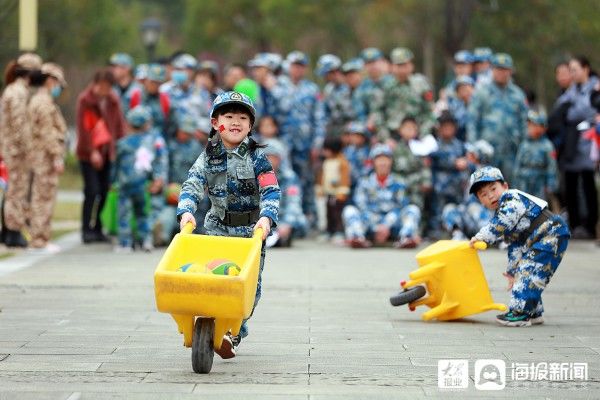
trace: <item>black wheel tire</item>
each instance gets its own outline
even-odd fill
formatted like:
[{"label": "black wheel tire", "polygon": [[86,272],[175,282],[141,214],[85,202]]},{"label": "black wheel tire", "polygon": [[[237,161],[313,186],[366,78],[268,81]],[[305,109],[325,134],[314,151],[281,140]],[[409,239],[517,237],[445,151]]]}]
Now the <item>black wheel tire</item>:
[{"label": "black wheel tire", "polygon": [[192,365],[194,373],[200,373],[204,374],[210,372],[212,367],[214,354],[213,346],[214,326],[214,320],[206,318],[196,318],[192,344]]},{"label": "black wheel tire", "polygon": [[392,306],[398,306],[413,302],[423,297],[426,293],[425,287],[419,285],[414,287],[407,289],[395,295],[390,297],[390,302]]}]

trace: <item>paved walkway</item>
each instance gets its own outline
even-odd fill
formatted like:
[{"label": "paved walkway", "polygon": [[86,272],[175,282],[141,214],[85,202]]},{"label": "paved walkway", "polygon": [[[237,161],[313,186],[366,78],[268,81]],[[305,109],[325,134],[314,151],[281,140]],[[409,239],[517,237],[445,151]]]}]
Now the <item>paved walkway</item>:
[{"label": "paved walkway", "polygon": [[[234,360],[223,361],[216,356],[212,373],[198,376],[191,371],[190,350],[182,347],[182,339],[169,315],[156,313],[153,289],[153,271],[162,253],[114,255],[108,245],[81,246],[77,245],[55,256],[41,258],[2,276],[8,261],[0,261],[0,399],[194,399],[263,399],[464,398],[599,398],[600,393],[600,302],[598,291],[600,250],[589,242],[574,242],[544,298],[547,324],[530,328],[505,328],[494,325],[492,312],[449,323],[420,321],[421,308],[412,314],[406,307],[392,308],[387,299],[415,267],[414,252],[389,249],[353,251],[313,242],[300,242],[294,249],[269,251],[264,277],[266,290],[250,326],[251,333]],[[513,363],[588,363],[588,381],[515,381],[510,378]],[[474,362],[478,359],[504,359],[509,376],[504,390],[483,392],[475,389]],[[468,359],[469,389],[449,391],[438,389],[438,363],[439,359]],[[502,272],[506,254],[495,249],[481,253],[495,301],[507,301]]]}]

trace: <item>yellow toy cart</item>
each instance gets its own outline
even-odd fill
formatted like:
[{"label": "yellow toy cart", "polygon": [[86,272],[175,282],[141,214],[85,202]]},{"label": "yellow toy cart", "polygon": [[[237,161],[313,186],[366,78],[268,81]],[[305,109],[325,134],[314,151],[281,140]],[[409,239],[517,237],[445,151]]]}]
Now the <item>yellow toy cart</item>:
[{"label": "yellow toy cart", "polygon": [[484,242],[475,242],[475,248],[471,248],[468,241],[441,240],[427,247],[415,256],[420,267],[409,274],[410,281],[401,283],[403,291],[391,297],[390,301],[393,306],[408,304],[411,311],[421,304],[432,308],[421,316],[423,320],[437,319],[442,321],[459,319],[471,315],[493,310],[504,311],[508,308],[504,304],[494,303],[476,250],[485,250],[487,246]]},{"label": "yellow toy cart", "polygon": [[[156,268],[154,276],[156,302],[158,311],[171,314],[184,338],[184,346],[192,348],[192,366],[195,373],[209,373],[213,363],[214,349],[219,349],[225,334],[229,331],[234,335],[239,334],[242,321],[250,316],[254,302],[258,278],[262,240],[262,230],[257,228],[252,238],[223,237],[192,234],[193,227],[189,223],[172,241]],[[182,272],[179,268],[190,263],[205,265],[210,261],[219,258],[227,258],[242,268],[238,276],[218,275],[207,272]]]}]

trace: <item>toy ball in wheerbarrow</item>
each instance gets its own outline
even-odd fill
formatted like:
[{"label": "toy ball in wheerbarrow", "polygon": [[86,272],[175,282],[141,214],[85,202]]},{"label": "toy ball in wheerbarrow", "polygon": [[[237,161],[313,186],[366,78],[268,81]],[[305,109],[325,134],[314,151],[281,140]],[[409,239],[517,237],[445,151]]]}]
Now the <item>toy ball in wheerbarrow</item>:
[{"label": "toy ball in wheerbarrow", "polygon": [[211,272],[217,275],[238,276],[241,272],[241,268],[235,263],[229,260],[225,259],[214,259],[216,260],[209,261],[206,265],[206,270]]},{"label": "toy ball in wheerbarrow", "polygon": [[390,301],[393,306],[408,304],[411,311],[421,304],[432,308],[421,316],[423,320],[437,319],[442,321],[459,319],[471,315],[493,310],[504,311],[508,308],[504,304],[494,303],[476,250],[483,250],[488,246],[483,242],[476,242],[473,248],[468,241],[441,240],[427,247],[415,256],[420,267],[409,274],[410,280],[401,282],[401,286],[404,290],[390,297]]}]

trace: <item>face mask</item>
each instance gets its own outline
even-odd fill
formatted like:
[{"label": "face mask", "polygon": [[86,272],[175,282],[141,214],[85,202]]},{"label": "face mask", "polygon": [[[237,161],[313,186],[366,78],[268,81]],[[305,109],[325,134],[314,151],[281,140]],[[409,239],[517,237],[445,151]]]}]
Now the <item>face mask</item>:
[{"label": "face mask", "polygon": [[51,94],[53,98],[58,98],[62,92],[62,87],[59,85],[55,86],[51,89]]},{"label": "face mask", "polygon": [[172,79],[176,84],[181,85],[187,82],[188,78],[188,75],[186,71],[179,70],[176,70],[172,71],[171,76]]}]

